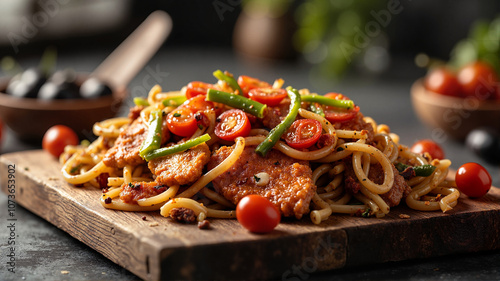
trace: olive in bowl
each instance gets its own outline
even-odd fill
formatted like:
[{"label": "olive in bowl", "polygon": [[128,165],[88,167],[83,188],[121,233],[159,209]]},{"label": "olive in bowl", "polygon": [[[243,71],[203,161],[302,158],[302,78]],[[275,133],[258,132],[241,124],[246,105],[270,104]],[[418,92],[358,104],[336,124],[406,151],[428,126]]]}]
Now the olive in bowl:
[{"label": "olive in bowl", "polygon": [[[47,129],[54,125],[58,124],[65,125],[73,129],[79,136],[88,138],[92,131],[92,126],[96,122],[116,116],[119,112],[120,107],[127,95],[126,87],[115,88],[111,88],[111,94],[95,98],[82,98],[78,92],[79,98],[65,99],[60,99],[22,98],[5,93],[11,79],[9,78],[0,79],[0,117],[4,122],[15,134],[20,139],[24,141],[40,141]],[[75,79],[75,83],[79,88],[89,78],[89,74],[76,74]]]}]

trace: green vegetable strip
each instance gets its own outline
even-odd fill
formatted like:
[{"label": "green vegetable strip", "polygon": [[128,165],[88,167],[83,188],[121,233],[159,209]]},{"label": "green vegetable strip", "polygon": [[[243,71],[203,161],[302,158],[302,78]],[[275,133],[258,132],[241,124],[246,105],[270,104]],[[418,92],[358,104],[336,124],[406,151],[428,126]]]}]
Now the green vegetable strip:
[{"label": "green vegetable strip", "polygon": [[[432,165],[419,165],[421,166],[416,166],[412,167],[415,172],[415,174],[416,176],[427,177],[431,175],[435,171],[436,167]],[[395,165],[396,169],[400,172],[403,172],[406,168],[411,167],[402,163],[398,163]]]},{"label": "green vegetable strip", "polygon": [[185,102],[188,99],[183,95],[178,96],[170,97],[162,101],[163,105],[166,106],[178,106]]},{"label": "green vegetable strip", "polygon": [[207,92],[206,100],[214,102],[222,103],[232,107],[240,109],[259,118],[263,118],[265,108],[268,106],[244,97],[243,96],[225,92],[212,89],[209,89]]},{"label": "green vegetable strip", "polygon": [[351,100],[338,100],[318,95],[302,95],[301,98],[303,102],[316,102],[325,105],[337,107],[341,108],[352,109],[354,106],[354,102]]},{"label": "green vegetable strip", "polygon": [[140,97],[134,97],[133,101],[135,105],[142,106],[149,106],[149,102],[144,98]]},{"label": "green vegetable strip", "polygon": [[289,97],[291,101],[288,114],[283,121],[270,131],[268,135],[264,141],[256,147],[256,152],[262,156],[265,156],[270,149],[278,142],[280,138],[289,128],[295,120],[301,105],[301,97],[297,90],[291,87],[287,87],[287,92]]},{"label": "green vegetable strip", "polygon": [[156,158],[165,156],[184,151],[190,148],[198,145],[207,141],[211,139],[209,135],[205,134],[203,135],[193,139],[187,140],[186,142],[174,145],[173,146],[156,149],[146,154],[144,158],[147,161],[149,161]]},{"label": "green vegetable strip", "polygon": [[321,106],[318,106],[318,103],[314,102],[310,104],[310,110],[315,113],[323,117],[325,117],[324,111],[323,110]]},{"label": "green vegetable strip", "polygon": [[244,93],[243,92],[236,80],[235,81],[234,77],[225,74],[220,70],[216,70],[213,74],[216,78],[227,83],[233,90],[238,91],[238,92],[240,95]]},{"label": "green vegetable strip", "polygon": [[151,111],[148,124],[149,129],[146,138],[141,146],[139,153],[141,157],[145,158],[145,155],[154,150],[160,148],[161,144],[162,123],[162,110],[155,110]]}]

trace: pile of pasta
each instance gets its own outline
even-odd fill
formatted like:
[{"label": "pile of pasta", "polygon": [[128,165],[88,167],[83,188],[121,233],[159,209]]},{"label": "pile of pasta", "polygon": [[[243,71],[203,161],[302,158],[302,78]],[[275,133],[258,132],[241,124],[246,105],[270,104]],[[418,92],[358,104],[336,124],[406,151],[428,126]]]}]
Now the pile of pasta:
[{"label": "pile of pasta", "polygon": [[[411,188],[411,193],[403,199],[410,208],[422,211],[449,211],[456,205],[460,194],[453,182],[446,179],[451,161],[434,159],[427,155],[413,154],[408,147],[400,144],[398,135],[392,133],[387,125],[376,123],[372,118],[364,117],[365,122],[371,125],[375,133],[374,140],[371,144],[366,143],[367,135],[365,131],[337,130],[323,116],[300,107],[299,112],[300,118],[314,119],[321,123],[324,134],[330,134],[333,140],[330,145],[314,150],[306,151],[294,149],[281,140],[276,143],[273,148],[292,158],[309,161],[313,170],[313,181],[317,187],[310,206],[310,220],[317,225],[334,214],[353,214],[382,217],[390,212],[390,208],[380,195],[386,193],[393,186],[394,178],[393,165],[397,162],[403,162],[412,166],[433,165],[435,169],[430,176],[416,176],[406,182]],[[140,199],[136,204],[122,202],[119,198],[122,184],[138,182],[151,182],[155,180],[146,163],[138,166],[127,165],[120,169],[106,166],[103,162],[104,156],[120,134],[132,121],[127,117],[118,117],[96,123],[92,129],[97,138],[94,142],[75,146],[67,146],[60,158],[63,176],[69,183],[79,186],[102,188],[105,179],[103,193],[100,199],[103,207],[113,209],[129,211],[160,211],[161,215],[168,217],[172,209],[183,207],[194,211],[199,221],[208,217],[221,218],[235,218],[235,205],[219,194],[210,186],[211,181],[221,175],[237,161],[245,146],[254,146],[263,142],[269,131],[262,128],[252,129],[249,136],[237,138],[234,142],[222,141],[214,134],[216,119],[214,111],[205,113],[210,122],[209,126],[200,128],[189,138],[183,140],[193,139],[205,134],[211,136],[207,143],[211,149],[225,145],[233,145],[233,151],[222,163],[208,171],[189,187],[181,189],[178,185],[170,186],[162,193],[153,197]],[[147,122],[152,110],[160,110],[167,114],[176,108],[176,104],[164,104],[164,100],[185,96],[185,88],[179,91],[165,92],[158,85],[152,88],[147,98],[147,106],[143,108],[138,118],[143,118]],[[361,185],[360,192],[352,194],[344,189],[344,174],[346,162],[341,160],[351,156],[354,171]],[[383,169],[383,183],[377,184],[368,178],[370,166],[380,162]],[[281,87],[282,81],[277,80],[272,87]],[[228,85],[219,81],[220,87],[228,90]],[[300,94],[310,94],[308,90],[300,90]]]}]

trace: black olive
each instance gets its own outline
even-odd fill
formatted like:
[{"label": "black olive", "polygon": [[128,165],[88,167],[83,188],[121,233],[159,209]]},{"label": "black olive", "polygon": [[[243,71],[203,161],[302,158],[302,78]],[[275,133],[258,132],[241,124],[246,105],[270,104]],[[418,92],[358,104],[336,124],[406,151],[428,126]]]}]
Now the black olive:
[{"label": "black olive", "polygon": [[43,100],[60,99],[73,99],[80,98],[78,85],[75,83],[76,75],[73,71],[69,70],[65,70],[63,71],[59,71],[54,73],[48,82],[45,83],[40,89],[38,97]]},{"label": "black olive", "polygon": [[25,71],[16,79],[11,79],[6,91],[10,95],[22,98],[36,98],[41,87],[47,80],[46,76],[37,68],[30,68]]},{"label": "black olive", "polygon": [[104,96],[111,95],[112,91],[110,87],[106,84],[97,78],[96,77],[92,77],[88,79],[81,85],[80,90],[80,95],[84,98],[96,98]]},{"label": "black olive", "polygon": [[468,134],[466,140],[466,144],[473,152],[486,161],[492,164],[500,164],[500,133],[491,128],[484,127],[482,128],[475,129]]}]

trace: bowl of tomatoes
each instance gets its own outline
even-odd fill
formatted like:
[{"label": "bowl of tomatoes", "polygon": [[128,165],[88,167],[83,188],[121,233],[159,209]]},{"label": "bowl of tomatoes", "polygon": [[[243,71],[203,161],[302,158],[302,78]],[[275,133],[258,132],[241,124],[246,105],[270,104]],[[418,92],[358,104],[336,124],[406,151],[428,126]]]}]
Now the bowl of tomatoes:
[{"label": "bowl of tomatoes", "polygon": [[120,89],[113,89],[106,85],[98,79],[87,74],[62,71],[55,72],[49,75],[45,75],[36,69],[28,69],[18,75],[0,79],[0,118],[4,121],[5,125],[11,129],[18,138],[24,141],[40,141],[47,129],[56,124],[66,125],[75,131],[80,137],[88,137],[91,133],[91,128],[95,122],[115,116],[119,111],[122,103],[126,96],[126,88]]},{"label": "bowl of tomatoes", "polygon": [[441,65],[430,69],[425,77],[416,81],[411,88],[411,97],[414,110],[422,122],[438,131],[460,140],[464,140],[471,131],[479,127],[489,127],[500,132],[500,86],[500,82],[498,74],[492,66],[483,61],[474,61],[454,70],[445,65]]}]

